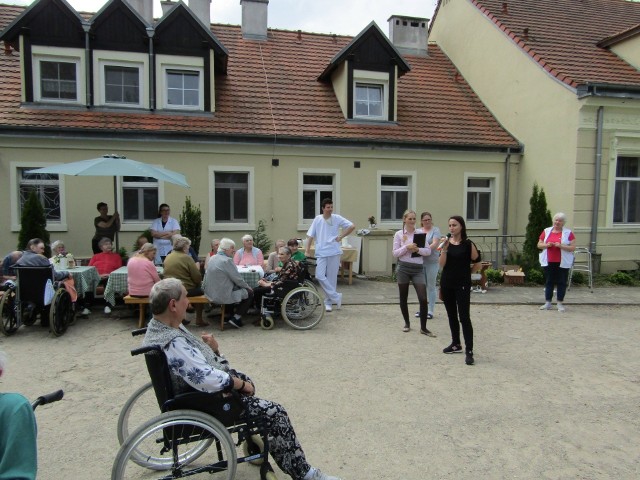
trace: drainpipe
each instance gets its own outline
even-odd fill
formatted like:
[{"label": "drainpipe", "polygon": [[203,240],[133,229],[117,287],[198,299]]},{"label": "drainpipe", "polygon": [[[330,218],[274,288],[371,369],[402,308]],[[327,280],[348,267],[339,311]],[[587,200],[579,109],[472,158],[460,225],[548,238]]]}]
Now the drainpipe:
[{"label": "drainpipe", "polygon": [[93,62],[91,58],[90,41],[90,33],[91,24],[85,21],[82,25],[83,30],[85,34],[85,78],[86,104],[86,108],[90,108],[92,104],[91,100],[92,96],[91,88],[92,90],[91,79],[91,70]]},{"label": "drainpipe", "polygon": [[155,64],[154,60],[153,39],[155,31],[154,31],[153,27],[147,27],[146,31],[149,38],[149,107],[151,111],[155,111]]},{"label": "drainpipe", "polygon": [[502,233],[503,237],[502,244],[502,256],[500,259],[496,258],[496,261],[500,260],[496,267],[500,266],[508,254],[508,243],[506,237],[508,233],[508,219],[509,203],[510,181],[510,161],[511,153],[510,148],[508,148],[505,160],[505,186],[503,214],[503,224]]},{"label": "drainpipe", "polygon": [[599,106],[597,113],[596,151],[595,162],[595,167],[594,194],[592,216],[592,221],[590,243],[590,250],[591,254],[596,254],[596,246],[598,223],[599,200],[600,194],[601,173],[602,165],[602,148],[603,128],[604,106]]}]

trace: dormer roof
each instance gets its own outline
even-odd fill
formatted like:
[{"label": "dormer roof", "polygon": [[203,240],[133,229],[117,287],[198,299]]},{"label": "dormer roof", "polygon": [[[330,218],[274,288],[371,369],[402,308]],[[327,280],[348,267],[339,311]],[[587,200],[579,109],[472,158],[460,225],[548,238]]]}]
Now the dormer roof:
[{"label": "dormer roof", "polygon": [[[366,27],[335,55],[317,79],[323,81],[329,79],[333,71],[343,62],[348,58],[353,57],[358,63],[366,68],[366,66],[397,64],[399,77],[410,71],[411,67],[401,54],[384,34],[373,20],[367,27]],[[385,52],[381,55],[380,51]]]},{"label": "dormer roof", "polygon": [[90,19],[91,31],[93,35],[93,48],[114,50],[143,52],[148,50],[147,41],[148,37],[147,30],[152,28],[135,9],[125,0],[110,0]]}]

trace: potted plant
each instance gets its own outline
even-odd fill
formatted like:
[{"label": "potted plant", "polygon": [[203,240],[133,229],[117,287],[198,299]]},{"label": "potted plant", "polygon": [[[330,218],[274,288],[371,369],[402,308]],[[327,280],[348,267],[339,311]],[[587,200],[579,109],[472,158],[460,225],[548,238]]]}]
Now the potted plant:
[{"label": "potted plant", "polygon": [[376,228],[376,220],[374,216],[373,215],[368,217],[369,227],[371,229],[372,229]]}]

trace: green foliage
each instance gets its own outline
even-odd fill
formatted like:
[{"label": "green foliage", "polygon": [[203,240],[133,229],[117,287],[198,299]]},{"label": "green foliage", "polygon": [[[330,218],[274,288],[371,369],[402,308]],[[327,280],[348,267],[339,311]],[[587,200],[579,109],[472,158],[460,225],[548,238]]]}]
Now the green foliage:
[{"label": "green foliage", "polygon": [[134,240],[134,244],[132,246],[132,252],[135,252],[139,250],[139,246],[137,244],[137,239],[141,236],[143,236],[147,238],[148,243],[153,243],[153,239],[150,228],[145,230]]},{"label": "green foliage", "polygon": [[624,272],[617,272],[609,276],[609,282],[619,285],[633,285],[634,281],[632,276]]},{"label": "green foliage", "polygon": [[187,196],[185,202],[182,212],[179,217],[179,221],[181,230],[180,234],[185,237],[189,238],[191,241],[191,245],[198,254],[201,240],[202,230],[202,222],[200,205],[194,207],[189,196]]},{"label": "green foliage", "polygon": [[121,256],[122,260],[122,265],[126,265],[128,261],[128,256],[127,251],[124,247],[120,247],[117,251],[117,253]]},{"label": "green foliage", "polygon": [[264,220],[259,220],[257,229],[251,234],[254,240],[254,245],[262,251],[265,256],[268,254],[273,243],[271,239],[265,234],[266,228]]},{"label": "green foliage", "polygon": [[572,284],[581,285],[585,284],[587,280],[587,279],[586,275],[582,272],[578,271],[574,271],[572,274],[571,281]]},{"label": "green foliage", "polygon": [[545,281],[543,272],[536,268],[531,268],[526,274],[526,279],[528,283],[532,283],[535,284],[540,285],[544,284]]},{"label": "green foliage", "polygon": [[485,271],[485,274],[487,278],[490,282],[494,284],[503,283],[504,279],[502,271],[495,269],[490,268]]},{"label": "green foliage", "polygon": [[35,190],[32,190],[27,200],[24,205],[21,218],[21,229],[19,234],[17,250],[25,250],[27,242],[34,238],[39,238],[43,240],[45,245],[45,257],[51,257],[50,242],[50,237],[49,233],[46,229],[46,219],[44,209],[37,195]]},{"label": "green foliage", "polygon": [[544,229],[552,225],[552,219],[551,214],[547,207],[546,197],[543,189],[538,187],[537,183],[534,183],[532,195],[530,199],[530,213],[529,213],[525,239],[523,246],[522,259],[521,265],[525,271],[538,264],[539,249],[537,247],[538,240],[541,233]]}]

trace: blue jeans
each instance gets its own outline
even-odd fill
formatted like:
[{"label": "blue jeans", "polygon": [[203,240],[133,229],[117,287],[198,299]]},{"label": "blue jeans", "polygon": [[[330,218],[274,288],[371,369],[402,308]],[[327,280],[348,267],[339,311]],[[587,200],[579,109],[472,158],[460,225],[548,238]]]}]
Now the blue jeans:
[{"label": "blue jeans", "polygon": [[427,286],[428,306],[428,312],[432,314],[434,313],[435,306],[437,294],[437,277],[439,269],[439,264],[436,262],[432,262],[423,264],[423,269],[426,281]]},{"label": "blue jeans", "polygon": [[549,262],[547,267],[543,267],[545,275],[545,302],[552,302],[554,286],[557,287],[557,302],[563,302],[567,286],[569,268],[561,268],[559,262]]}]

